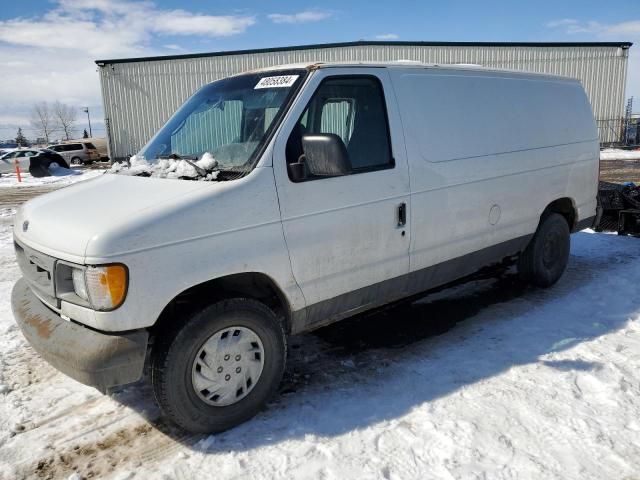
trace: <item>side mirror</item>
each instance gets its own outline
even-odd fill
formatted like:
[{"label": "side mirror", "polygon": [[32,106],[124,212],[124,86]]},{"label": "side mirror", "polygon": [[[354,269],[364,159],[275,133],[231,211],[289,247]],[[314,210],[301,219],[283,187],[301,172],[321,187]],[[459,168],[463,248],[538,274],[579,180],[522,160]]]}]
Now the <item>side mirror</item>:
[{"label": "side mirror", "polygon": [[302,140],[302,145],[304,153],[304,161],[310,174],[314,176],[340,176],[347,175],[352,173],[352,167],[345,144],[338,135],[329,133],[321,134],[304,134]]}]

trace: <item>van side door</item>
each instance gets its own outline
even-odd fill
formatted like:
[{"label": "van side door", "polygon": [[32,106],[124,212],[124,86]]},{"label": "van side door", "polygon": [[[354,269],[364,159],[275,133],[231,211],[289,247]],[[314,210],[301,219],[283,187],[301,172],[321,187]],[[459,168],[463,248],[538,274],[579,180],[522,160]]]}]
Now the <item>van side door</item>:
[{"label": "van side door", "polygon": [[[274,145],[273,162],[284,233],[290,256],[293,274],[303,293],[307,305],[305,323],[300,329],[328,322],[401,297],[406,291],[409,262],[410,229],[407,221],[410,198],[409,176],[400,120],[387,70],[383,68],[325,68],[313,73],[306,86],[287,115]],[[307,177],[300,182],[289,176],[287,165],[298,161],[304,154],[302,139],[305,134],[335,133],[343,141],[353,170],[351,174],[331,177]]]}]

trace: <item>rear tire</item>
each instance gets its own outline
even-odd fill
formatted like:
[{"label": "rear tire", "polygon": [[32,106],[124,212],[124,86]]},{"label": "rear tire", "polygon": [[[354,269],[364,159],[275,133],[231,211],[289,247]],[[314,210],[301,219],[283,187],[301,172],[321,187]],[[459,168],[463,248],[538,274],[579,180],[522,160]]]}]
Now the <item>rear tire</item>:
[{"label": "rear tire", "polygon": [[527,282],[540,287],[549,287],[556,283],[565,271],[568,261],[570,250],[570,232],[568,223],[562,215],[555,213],[550,213],[543,218],[536,232],[526,248],[519,257],[518,264],[518,273],[521,279]]},{"label": "rear tire", "polygon": [[73,157],[71,160],[71,164],[74,165],[83,165],[83,161],[78,157]]},{"label": "rear tire", "polygon": [[[158,335],[152,356],[151,369],[151,379],[156,399],[165,415],[181,427],[191,432],[206,433],[220,432],[236,426],[254,416],[276,391],[284,372],[286,357],[286,340],[282,324],[271,309],[257,301],[249,299],[234,299],[217,302],[194,313],[182,327],[172,333],[165,332]],[[207,379],[213,378],[212,386],[197,385],[200,372]],[[260,351],[259,366],[249,366],[242,371],[248,361],[256,362],[256,351]],[[247,373],[250,369],[257,378],[248,382]],[[242,384],[246,390],[242,392],[236,386]],[[247,335],[248,342],[241,341]],[[229,346],[228,339],[233,341]]]}]

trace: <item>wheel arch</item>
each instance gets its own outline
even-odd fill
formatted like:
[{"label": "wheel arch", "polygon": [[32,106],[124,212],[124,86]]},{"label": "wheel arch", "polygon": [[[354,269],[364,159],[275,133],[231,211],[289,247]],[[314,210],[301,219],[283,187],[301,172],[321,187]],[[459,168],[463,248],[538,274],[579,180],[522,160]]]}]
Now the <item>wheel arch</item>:
[{"label": "wheel arch", "polygon": [[190,287],[181,292],[168,302],[162,311],[156,322],[150,329],[153,334],[183,324],[186,318],[197,309],[209,304],[229,298],[249,298],[262,302],[272,309],[282,321],[286,333],[291,332],[291,308],[287,298],[283,291],[271,277],[261,272],[245,272],[232,274],[210,280]]},{"label": "wheel arch", "polygon": [[551,213],[557,213],[563,216],[567,222],[570,230],[573,232],[577,221],[577,211],[574,200],[569,197],[561,197],[548,204],[540,216],[539,226],[546,216]]}]

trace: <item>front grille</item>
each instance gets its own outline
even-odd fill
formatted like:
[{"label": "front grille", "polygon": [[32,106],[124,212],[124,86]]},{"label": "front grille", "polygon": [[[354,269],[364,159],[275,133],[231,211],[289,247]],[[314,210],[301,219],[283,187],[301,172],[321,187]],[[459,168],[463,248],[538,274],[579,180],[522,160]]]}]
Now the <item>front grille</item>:
[{"label": "front grille", "polygon": [[14,244],[18,264],[25,279],[38,295],[47,303],[53,306],[57,306],[57,302],[55,298],[54,271],[56,259],[32,249],[15,241]]}]

